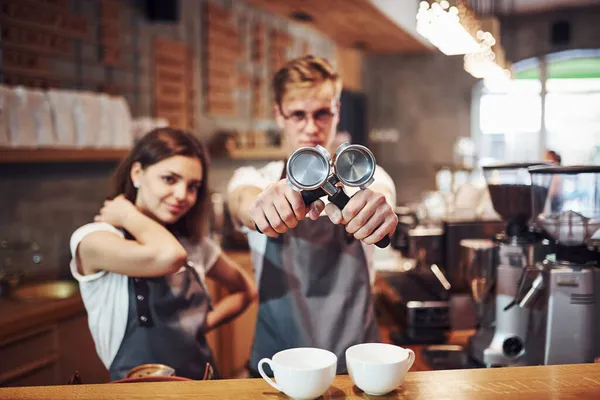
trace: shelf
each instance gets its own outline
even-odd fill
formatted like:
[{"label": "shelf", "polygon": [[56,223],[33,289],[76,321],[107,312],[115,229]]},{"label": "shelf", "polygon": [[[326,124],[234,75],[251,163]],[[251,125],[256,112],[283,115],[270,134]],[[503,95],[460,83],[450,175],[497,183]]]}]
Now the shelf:
[{"label": "shelf", "polygon": [[246,159],[269,159],[282,160],[286,158],[287,154],[282,148],[276,147],[260,147],[256,148],[236,149],[231,149],[229,153],[232,159],[237,159],[241,160]]},{"label": "shelf", "polygon": [[117,162],[124,158],[128,153],[129,149],[112,149],[108,148],[104,149],[94,148],[12,148],[0,147],[0,164],[17,163],[41,163],[50,162],[54,163],[69,162]]}]

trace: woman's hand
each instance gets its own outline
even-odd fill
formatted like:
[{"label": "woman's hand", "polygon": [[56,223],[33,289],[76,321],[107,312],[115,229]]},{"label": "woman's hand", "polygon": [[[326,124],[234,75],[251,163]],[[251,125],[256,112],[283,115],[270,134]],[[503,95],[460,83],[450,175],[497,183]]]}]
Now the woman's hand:
[{"label": "woman's hand", "polygon": [[207,272],[207,277],[213,280],[228,292],[214,307],[212,311],[207,314],[204,329],[206,333],[232,320],[246,310],[251,303],[257,300],[258,296],[258,292],[253,279],[241,266],[223,253],[216,262],[214,266]]},{"label": "woman's hand", "polygon": [[94,217],[94,222],[105,222],[116,227],[123,227],[128,216],[137,211],[136,207],[128,200],[123,195],[119,195],[112,200],[106,200],[98,215]]},{"label": "woman's hand", "polygon": [[113,199],[105,201],[104,205],[93,220],[97,222],[104,222],[116,227],[123,227],[133,239],[123,238],[113,232],[98,231],[90,233],[80,242],[77,253],[82,272],[87,275],[101,270],[114,272],[124,275],[138,277],[154,277],[167,275],[178,271],[188,258],[186,250],[174,235],[164,226],[138,210],[135,205],[121,195]]}]

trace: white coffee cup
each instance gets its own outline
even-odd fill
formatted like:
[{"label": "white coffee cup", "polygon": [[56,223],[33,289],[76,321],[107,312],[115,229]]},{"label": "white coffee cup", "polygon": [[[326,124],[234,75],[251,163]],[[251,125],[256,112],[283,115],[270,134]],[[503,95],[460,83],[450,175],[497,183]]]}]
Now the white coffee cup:
[{"label": "white coffee cup", "polygon": [[397,388],[402,382],[407,372],[413,365],[416,356],[412,350],[389,344],[379,343],[365,343],[352,346],[346,350],[346,365],[350,376],[355,385],[364,392],[370,395],[382,395],[390,392]]},{"label": "white coffee cup", "polygon": [[[337,356],[329,351],[317,348],[293,348],[276,353],[271,359],[265,358],[261,359],[258,364],[258,370],[263,379],[273,387],[294,399],[303,400],[314,399],[324,394],[330,387],[336,375]],[[268,377],[263,369],[263,364],[268,364],[274,374],[275,382]]]}]

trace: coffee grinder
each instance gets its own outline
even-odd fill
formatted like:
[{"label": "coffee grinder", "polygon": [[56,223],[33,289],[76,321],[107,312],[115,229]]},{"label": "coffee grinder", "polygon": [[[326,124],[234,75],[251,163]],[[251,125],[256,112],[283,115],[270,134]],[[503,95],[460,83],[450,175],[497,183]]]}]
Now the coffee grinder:
[{"label": "coffee grinder", "polygon": [[498,252],[498,243],[491,239],[464,239],[460,241],[461,257],[460,267],[463,271],[464,279],[468,284],[471,296],[476,308],[476,322],[477,332],[469,338],[469,343],[467,348],[470,358],[480,366],[484,366],[483,350],[487,348],[491,342],[494,334],[495,318],[495,292]]},{"label": "coffee grinder", "polygon": [[[502,164],[483,167],[484,173],[494,208],[506,224],[504,231],[493,239],[497,243],[495,277],[491,278],[495,283],[494,296],[486,301],[485,311],[488,315],[479,316],[485,321],[494,322],[481,324],[477,333],[470,339],[468,348],[469,356],[480,364],[489,367],[530,365],[526,343],[529,330],[529,309],[514,306],[517,292],[524,269],[544,259],[547,249],[542,236],[531,230],[529,224],[532,214],[532,192],[531,177],[527,168],[538,164]],[[492,318],[488,313],[494,313]]]},{"label": "coffee grinder", "polygon": [[537,363],[546,365],[583,363],[592,362],[600,355],[600,247],[600,166],[571,166],[567,167],[536,167],[530,169],[534,189],[532,193],[533,216],[537,217],[535,225],[552,243],[555,251],[541,263],[537,264],[537,276],[519,302],[521,310],[534,310],[541,307],[544,311],[545,319],[541,332],[536,342],[540,349],[541,356]]}]

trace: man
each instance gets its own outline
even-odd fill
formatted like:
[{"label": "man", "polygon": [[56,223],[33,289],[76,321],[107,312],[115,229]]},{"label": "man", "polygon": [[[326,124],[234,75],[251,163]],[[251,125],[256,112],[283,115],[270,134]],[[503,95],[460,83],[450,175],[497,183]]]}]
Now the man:
[{"label": "man", "polygon": [[[285,161],[271,162],[261,169],[246,167],[236,170],[228,186],[228,204],[234,220],[242,224],[247,232],[259,293],[260,301],[250,365],[252,376],[258,376],[257,365],[262,357],[271,357],[279,351],[294,347],[317,347],[330,350],[338,356],[338,373],[346,373],[344,350],[357,343],[381,341],[375,318],[371,293],[371,262],[374,243],[393,232],[398,222],[392,206],[395,202],[395,188],[392,180],[380,167],[376,168],[373,184],[365,190],[345,188],[351,199],[341,212],[334,204],[319,200],[306,208],[300,194],[292,189],[285,180]],[[326,60],[313,56],[305,56],[289,62],[277,72],[273,80],[276,120],[283,133],[284,142],[289,155],[300,147],[322,145],[333,155],[335,148],[334,142],[340,111],[341,79]],[[255,224],[263,233],[256,232]]]}]

